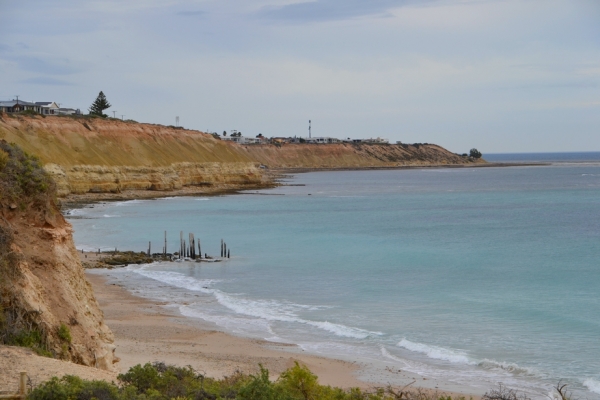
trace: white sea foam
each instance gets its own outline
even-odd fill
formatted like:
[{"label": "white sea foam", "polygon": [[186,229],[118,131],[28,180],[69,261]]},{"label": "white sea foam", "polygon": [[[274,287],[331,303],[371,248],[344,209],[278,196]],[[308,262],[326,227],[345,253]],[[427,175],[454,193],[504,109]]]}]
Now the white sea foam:
[{"label": "white sea foam", "polygon": [[371,336],[377,336],[383,334],[380,332],[374,332],[325,321],[316,321],[308,320],[298,317],[296,312],[301,310],[314,308],[309,306],[290,303],[286,303],[270,300],[252,300],[232,295],[219,291],[215,291],[214,294],[219,303],[236,312],[242,314],[272,321],[299,323],[315,327],[329,332],[342,337],[348,337],[360,339],[364,339]]},{"label": "white sea foam", "polygon": [[485,359],[476,364],[484,369],[493,370],[502,370],[513,374],[524,375],[535,376],[538,374],[532,369],[528,368],[519,366],[518,364],[506,362],[500,362],[493,360]]},{"label": "white sea foam", "polygon": [[188,277],[181,273],[165,271],[150,271],[146,269],[152,264],[143,264],[141,265],[131,265],[125,268],[128,270],[139,274],[148,278],[172,285],[184,289],[206,293],[211,293],[215,290],[209,288],[212,284],[219,282],[218,280],[208,279],[200,280]]},{"label": "white sea foam", "polygon": [[400,362],[406,365],[408,365],[407,364],[406,360],[404,360],[391,354],[384,346],[381,346],[380,349],[383,356],[397,362]]},{"label": "white sea foam", "polygon": [[454,363],[467,364],[474,364],[466,355],[458,351],[446,349],[441,347],[412,342],[406,339],[402,339],[397,345],[408,350],[424,354],[429,358],[447,361]]},{"label": "white sea foam", "polygon": [[117,215],[104,214],[103,217],[106,218],[114,218],[119,217],[121,216]]},{"label": "white sea foam", "polygon": [[337,336],[364,339],[369,337],[382,335],[382,332],[374,332],[358,328],[351,327],[327,321],[314,321],[301,318],[296,313],[303,310],[312,310],[319,309],[319,307],[269,300],[252,300],[233,294],[226,293],[209,287],[218,281],[212,280],[198,280],[177,272],[147,270],[149,264],[141,266],[129,266],[128,269],[143,276],[181,288],[213,295],[220,304],[233,311],[240,314],[269,321],[273,321],[305,324],[332,333]]},{"label": "white sea foam", "polygon": [[68,210],[63,213],[67,216],[82,216],[87,214],[86,209],[70,209],[72,210]]},{"label": "white sea foam", "polygon": [[211,199],[207,197],[201,197],[203,198],[199,198],[193,199],[196,201],[207,201]]},{"label": "white sea foam", "polygon": [[[147,202],[149,200],[126,200],[128,201],[123,201],[111,203],[110,204],[110,205],[118,207],[126,206],[130,206]],[[108,205],[110,203],[105,203]]]},{"label": "white sea foam", "polygon": [[588,388],[590,391],[595,393],[600,394],[600,381],[593,379],[589,378],[583,381],[584,386]]},{"label": "white sea foam", "polygon": [[268,338],[272,340],[280,340],[273,331],[268,321],[254,318],[241,318],[229,315],[216,315],[204,312],[199,308],[185,305],[180,305],[179,310],[181,314],[188,317],[197,318],[214,323],[219,326],[228,330],[241,333]]}]

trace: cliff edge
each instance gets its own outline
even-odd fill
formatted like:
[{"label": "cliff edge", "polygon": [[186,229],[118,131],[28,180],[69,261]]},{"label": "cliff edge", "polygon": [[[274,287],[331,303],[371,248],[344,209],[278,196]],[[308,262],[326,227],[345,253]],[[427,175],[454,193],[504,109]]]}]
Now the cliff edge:
[{"label": "cliff edge", "polygon": [[56,204],[56,188],[54,182],[35,157],[29,156],[17,146],[0,140],[0,343],[28,347],[41,354],[107,370],[113,370],[113,363],[117,361],[114,355],[113,334],[103,321],[103,314],[86,279],[73,242],[71,226],[62,216]]}]

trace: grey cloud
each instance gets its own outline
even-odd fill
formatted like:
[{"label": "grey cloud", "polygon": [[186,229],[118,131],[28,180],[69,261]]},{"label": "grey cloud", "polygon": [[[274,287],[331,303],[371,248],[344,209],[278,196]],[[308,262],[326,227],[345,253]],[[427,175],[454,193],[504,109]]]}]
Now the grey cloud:
[{"label": "grey cloud", "polygon": [[177,15],[186,17],[190,17],[203,16],[207,14],[205,11],[179,11],[181,12],[177,12]]},{"label": "grey cloud", "polygon": [[71,86],[75,85],[71,82],[69,82],[62,80],[57,79],[50,77],[45,77],[41,76],[39,77],[32,78],[26,79],[21,81],[21,83],[41,85],[64,86]]},{"label": "grey cloud", "polygon": [[370,15],[387,15],[389,10],[409,4],[414,4],[415,0],[372,0],[368,1],[360,0],[316,0],[314,1],[290,4],[280,7],[269,6],[265,7],[260,11],[260,15],[264,18],[268,19],[298,22],[316,22],[332,20],[340,20]]},{"label": "grey cloud", "polygon": [[14,58],[14,61],[16,61],[21,69],[32,72],[54,75],[67,75],[77,73],[83,70],[81,67],[74,66],[69,60],[46,60],[38,57],[28,56],[19,56]]}]

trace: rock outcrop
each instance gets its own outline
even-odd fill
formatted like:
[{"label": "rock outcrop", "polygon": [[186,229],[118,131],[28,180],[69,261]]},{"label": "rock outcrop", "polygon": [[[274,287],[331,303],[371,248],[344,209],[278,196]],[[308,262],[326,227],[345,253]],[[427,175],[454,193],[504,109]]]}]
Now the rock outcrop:
[{"label": "rock outcrop", "polygon": [[25,154],[16,146],[0,141],[0,343],[13,344],[30,347],[39,353],[107,370],[113,370],[113,363],[117,361],[114,355],[113,334],[103,321],[103,314],[86,279],[73,242],[71,225],[63,218],[55,202],[56,193],[53,181],[35,159]]}]

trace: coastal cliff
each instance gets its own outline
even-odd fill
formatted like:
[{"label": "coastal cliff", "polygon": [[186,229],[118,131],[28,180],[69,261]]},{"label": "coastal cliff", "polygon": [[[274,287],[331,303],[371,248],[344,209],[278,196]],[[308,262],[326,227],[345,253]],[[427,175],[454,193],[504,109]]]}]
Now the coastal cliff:
[{"label": "coastal cliff", "polygon": [[239,145],[233,142],[220,140],[207,133],[179,128],[102,118],[55,116],[12,116],[0,114],[0,138],[18,145],[27,152],[38,157],[57,183],[57,194],[62,197],[72,194],[99,193],[118,194],[125,191],[180,191],[185,188],[195,188],[196,192],[202,192],[269,187],[273,185],[271,178],[260,165],[277,170],[294,170],[444,166],[454,165],[463,166],[481,164],[485,161],[457,155],[437,145],[429,144],[394,145],[361,143],[317,144],[271,144]]},{"label": "coastal cliff", "polygon": [[73,242],[71,226],[62,216],[56,204],[55,186],[50,176],[43,170],[39,161],[23,152],[17,147],[0,140],[0,343],[29,347],[41,354],[107,370],[113,370],[113,363],[117,361],[114,355],[113,334],[104,323],[103,314],[86,279]]},{"label": "coastal cliff", "polygon": [[167,191],[176,190],[186,186],[216,187],[220,189],[269,186],[269,182],[263,175],[258,163],[243,152],[233,143],[219,140],[206,133],[156,125],[97,118],[84,118],[25,116],[5,116],[0,115],[0,138],[18,145],[25,151],[38,157],[56,182],[59,196],[86,193],[117,193],[128,190],[144,190]]},{"label": "coastal cliff", "polygon": [[243,146],[244,152],[251,158],[271,168],[282,169],[330,169],[400,167],[419,166],[470,165],[477,163],[485,163],[485,161],[460,156],[434,144],[406,144],[398,145],[361,143],[359,144],[342,143],[338,144],[290,144],[262,146],[253,145]]}]

